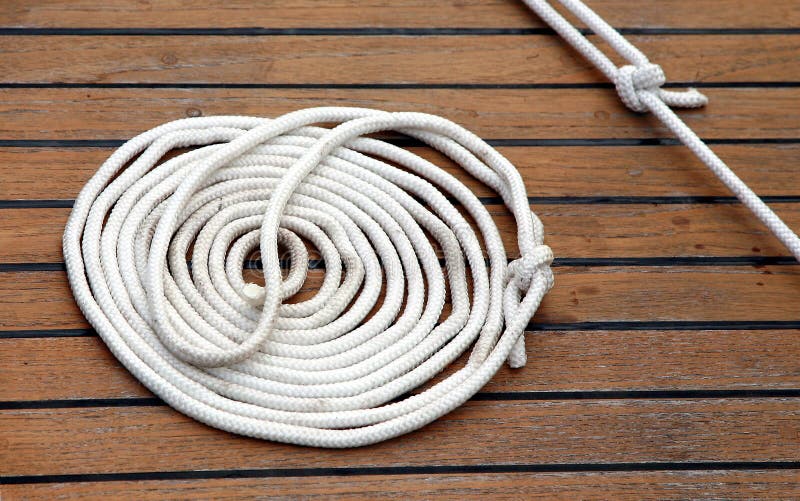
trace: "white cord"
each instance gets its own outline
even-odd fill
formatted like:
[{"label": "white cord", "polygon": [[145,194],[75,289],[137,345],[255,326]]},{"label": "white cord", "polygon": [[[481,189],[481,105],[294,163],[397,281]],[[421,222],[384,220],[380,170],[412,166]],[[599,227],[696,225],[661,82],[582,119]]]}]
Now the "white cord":
[{"label": "white cord", "polygon": [[[77,304],[114,354],[143,384],[174,408],[208,425],[247,436],[311,446],[352,447],[378,442],[415,430],[461,405],[481,388],[507,359],[512,368],[525,365],[523,330],[553,283],[551,250],[543,244],[542,224],[530,211],[520,174],[508,161],[478,137],[443,118],[417,113],[393,113],[357,108],[315,108],[290,113],[274,120],[246,117],[191,118],[161,125],[128,141],[108,159],[81,191],[64,232],[64,258]],[[664,72],[578,0],[559,0],[632,64],[619,69],[544,0],[524,1],[614,83],[622,100],[632,111],[653,111],[800,260],[800,240],[668,107],[701,107],[707,100],[698,91],[664,92]],[[412,153],[363,135],[394,129],[432,145],[500,194],[516,219],[520,258],[509,264],[498,230],[481,202],[458,179]],[[327,268],[316,296],[300,303],[281,303],[300,289],[306,278],[308,254],[302,236],[319,250]],[[393,401],[436,375],[474,344],[465,367],[420,394]],[[242,264],[255,249],[261,250],[266,287],[244,282]],[[283,279],[277,245],[285,246],[292,261],[287,277]],[[157,164],[173,148],[200,147]],[[478,234],[449,200],[456,199],[474,221]],[[447,271],[443,274],[432,238],[443,253]],[[440,320],[448,291],[452,312]],[[471,270],[472,298],[467,283],[466,265]],[[341,124],[331,129],[310,126],[322,123]],[[191,271],[185,259],[191,247]],[[490,261],[487,268],[481,242]]]},{"label": "white cord", "polygon": [[800,262],[800,238],[737,176],[669,107],[700,107],[707,104],[707,98],[695,89],[679,92],[667,91],[661,88],[665,81],[665,76],[660,66],[650,62],[648,58],[580,0],[557,0],[569,11],[584,23],[597,35],[604,40],[624,59],[631,64],[619,68],[545,0],[523,0],[532,10],[615,84],[618,93],[625,106],[636,112],[651,112],[719,178],[728,188],[776,237]]},{"label": "white cord", "polygon": [[[128,141],[105,162],[78,196],[64,234],[64,252],[70,283],[79,307],[118,359],[147,387],[174,408],[208,425],[248,436],[311,446],[350,447],[378,442],[417,429],[457,407],[477,392],[507,359],[514,368],[526,363],[522,332],[552,283],[551,250],[543,244],[542,225],[530,210],[520,174],[505,158],[475,135],[443,118],[417,113],[393,113],[357,108],[316,108],[290,113],[274,120],[245,117],[190,118],[165,124]],[[413,136],[440,150],[501,195],[517,220],[520,258],[509,264],[496,224],[480,201],[456,178],[411,152],[362,135],[392,129]],[[280,303],[300,289],[306,277],[308,255],[302,236],[319,249],[326,266],[324,282],[314,298],[290,305]],[[437,374],[474,344],[466,366],[424,392],[392,402]],[[241,268],[248,254],[260,247],[267,288],[245,283]],[[458,201],[474,220],[489,259],[488,270],[479,237],[446,195]],[[286,247],[292,262],[287,278],[282,278],[277,243]],[[169,150],[192,146],[201,147],[155,165]],[[448,291],[453,310],[441,321]],[[447,268],[444,275],[435,248],[441,248]],[[341,123],[333,129],[310,127],[314,123]],[[472,299],[468,291],[466,265],[471,271]],[[185,258],[191,245],[191,272]]]}]

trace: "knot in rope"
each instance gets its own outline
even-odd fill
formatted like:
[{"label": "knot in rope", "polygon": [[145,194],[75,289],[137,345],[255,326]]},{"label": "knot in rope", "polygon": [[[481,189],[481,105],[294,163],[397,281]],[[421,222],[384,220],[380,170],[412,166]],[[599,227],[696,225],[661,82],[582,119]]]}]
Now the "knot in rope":
[{"label": "knot in rope", "polygon": [[536,246],[531,254],[528,254],[515,260],[510,263],[507,270],[509,281],[513,281],[521,292],[527,292],[530,288],[534,279],[541,276],[549,291],[553,284],[553,278],[550,266],[553,260],[553,254],[551,248],[546,245],[542,244]]},{"label": "knot in rope", "polygon": [[659,88],[665,83],[666,79],[662,68],[656,64],[650,63],[642,66],[626,65],[619,68],[614,83],[620,98],[627,107],[632,110],[638,112],[643,112],[647,111],[647,107],[639,98],[639,93],[643,91],[648,91],[657,93]]},{"label": "knot in rope", "polygon": [[648,62],[640,65],[626,65],[619,68],[615,75],[614,82],[618,95],[624,104],[630,109],[637,112],[646,112],[650,109],[642,99],[643,92],[656,96],[669,106],[691,108],[704,106],[708,101],[706,97],[692,87],[682,92],[666,91],[661,88],[666,83],[666,77],[660,65]]}]

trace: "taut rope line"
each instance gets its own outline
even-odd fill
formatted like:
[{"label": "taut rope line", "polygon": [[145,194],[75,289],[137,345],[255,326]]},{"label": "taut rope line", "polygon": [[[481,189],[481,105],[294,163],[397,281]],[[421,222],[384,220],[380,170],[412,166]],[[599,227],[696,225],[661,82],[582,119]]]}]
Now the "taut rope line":
[{"label": "taut rope line", "polygon": [[[128,141],[105,162],[79,193],[62,240],[69,280],[78,306],[114,354],[143,384],[174,408],[210,426],[252,437],[319,447],[354,447],[382,441],[422,427],[465,402],[493,376],[505,360],[514,368],[525,364],[523,330],[553,284],[551,251],[543,242],[543,227],[529,207],[522,179],[510,162],[474,134],[443,118],[419,113],[394,113],[358,108],[327,107],[302,110],[273,119],[229,116],[184,119],[161,125]],[[667,107],[704,104],[701,94],[662,91],[663,73],[578,1],[563,2],[635,64],[618,70],[545,2],[527,3],[614,81],[623,100],[632,110],[652,110],[740,196],[797,256],[797,238]],[[436,148],[501,195],[516,221],[519,258],[510,263],[496,224],[476,196],[456,178],[415,154],[365,135],[388,130],[403,132]],[[308,253],[301,236],[319,250],[327,269],[317,294],[302,302],[282,303],[300,290],[306,279]],[[425,391],[394,401],[439,373],[472,345],[466,365]],[[242,263],[257,248],[261,251],[266,287],[244,281]],[[279,259],[279,243],[291,257],[287,278],[283,279]],[[158,164],[170,149],[196,148]],[[455,199],[471,217],[477,232],[453,204]],[[441,319],[448,293],[452,311]],[[447,267],[444,273],[435,249],[440,249]],[[321,123],[339,124],[332,128],[314,127]],[[191,269],[185,258],[191,248]]]},{"label": "taut rope line", "polygon": [[704,106],[708,101],[706,97],[693,88],[683,92],[667,91],[661,88],[666,79],[661,67],[650,62],[648,58],[580,0],[558,0],[565,8],[582,21],[597,35],[604,40],[624,59],[630,63],[619,68],[610,60],[545,0],[522,0],[563,38],[613,82],[622,101],[630,109],[637,112],[651,112],[718,177],[733,194],[765,225],[796,259],[800,262],[800,238],[726,165],[669,107],[686,107],[691,108]]}]

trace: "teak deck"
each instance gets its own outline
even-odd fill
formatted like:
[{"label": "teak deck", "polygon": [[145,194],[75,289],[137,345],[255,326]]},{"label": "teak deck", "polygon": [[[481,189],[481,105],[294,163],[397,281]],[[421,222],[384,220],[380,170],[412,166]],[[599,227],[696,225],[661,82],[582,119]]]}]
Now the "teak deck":
[{"label": "teak deck", "polygon": [[[505,497],[624,498],[800,498],[800,265],[654,119],[627,112],[608,83],[518,2],[392,0],[323,2],[187,2],[12,0],[0,4],[0,478],[2,499],[77,497],[308,497],[315,496],[423,498]],[[453,119],[497,145],[522,172],[533,208],[542,218],[556,256],[556,285],[529,326],[529,366],[515,372],[504,368],[470,403],[422,430],[377,446],[339,451],[293,447],[234,436],[194,422],[155,399],[116,362],[77,310],[66,282],[60,247],[63,225],[76,192],[112,149],[137,132],[178,117],[219,114],[277,115],[293,109],[329,104],[431,112]],[[679,113],[794,229],[800,226],[800,4],[795,0],[667,0],[661,1],[593,0],[588,3],[665,69],[671,84],[701,86],[712,102],[704,109]],[[496,215],[511,244],[514,225],[495,194],[467,179]]]}]

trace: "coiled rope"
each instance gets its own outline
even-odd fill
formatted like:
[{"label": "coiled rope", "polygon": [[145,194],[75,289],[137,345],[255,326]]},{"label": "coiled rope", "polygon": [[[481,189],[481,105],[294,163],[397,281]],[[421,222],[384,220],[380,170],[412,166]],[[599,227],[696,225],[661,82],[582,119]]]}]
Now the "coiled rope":
[{"label": "coiled rope", "polygon": [[[391,113],[369,109],[332,107],[301,110],[277,118],[227,117],[190,118],[161,125],[128,141],[104,163],[79,194],[64,232],[64,255],[71,287],[80,309],[119,360],[151,391],[177,410],[211,426],[247,436],[310,446],[353,447],[382,441],[422,427],[465,402],[491,378],[506,359],[513,368],[525,365],[523,330],[553,283],[551,250],[543,243],[543,226],[529,208],[520,174],[505,158],[478,137],[444,118],[418,113]],[[635,65],[618,69],[544,1],[525,1],[614,81],[624,102],[635,111],[653,111],[800,257],[800,244],[793,234],[667,107],[702,105],[706,100],[695,91],[687,94],[662,91],[663,73],[579,1],[561,1]],[[477,197],[456,178],[418,155],[364,135],[393,129],[429,144],[501,195],[516,221],[520,259],[509,262],[496,225]],[[320,251],[326,274],[315,296],[300,302],[283,302],[304,287],[309,254],[303,238]],[[396,400],[442,371],[472,345],[466,365],[424,391]],[[261,250],[265,287],[246,282],[241,268],[254,250]],[[289,273],[283,278],[278,245],[290,255]],[[171,149],[196,148],[159,163]],[[453,204],[455,200],[470,217],[477,231]],[[452,310],[442,315],[448,294]],[[339,124],[332,128],[314,127],[323,123]],[[444,257],[444,273],[436,249]]]},{"label": "coiled rope", "polygon": [[[417,113],[393,113],[357,108],[316,108],[290,113],[274,120],[244,117],[191,118],[162,125],[129,141],[111,156],[79,194],[64,234],[64,255],[74,295],[84,314],[119,360],[152,391],[176,409],[214,427],[253,437],[313,446],[350,447],[377,442],[414,430],[459,406],[483,386],[506,359],[515,367],[526,363],[522,332],[552,283],[550,248],[544,245],[541,222],[531,213],[520,174],[507,160],[477,136],[443,118]],[[394,129],[421,140],[444,153],[501,195],[517,221],[520,257],[509,265],[498,229],[482,203],[460,181],[423,158],[385,142],[360,136]],[[298,303],[280,304],[299,290],[306,277],[308,254],[301,237],[313,243],[325,260],[325,278],[315,297]],[[387,405],[437,374],[474,343],[467,365],[426,391]],[[244,282],[241,269],[248,253],[261,250],[266,288]],[[288,249],[292,264],[284,281],[279,261],[278,242]],[[157,165],[166,152],[183,147],[200,147]],[[450,200],[456,199],[476,223],[480,237]],[[452,310],[440,322],[448,291]],[[435,247],[440,247],[447,268],[444,275]],[[317,123],[341,123],[333,129],[308,126]],[[467,265],[471,273],[472,298],[467,283]],[[191,244],[191,272],[185,260]]]}]

